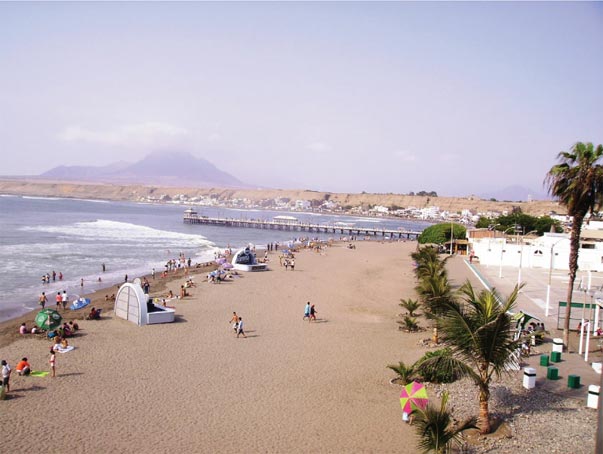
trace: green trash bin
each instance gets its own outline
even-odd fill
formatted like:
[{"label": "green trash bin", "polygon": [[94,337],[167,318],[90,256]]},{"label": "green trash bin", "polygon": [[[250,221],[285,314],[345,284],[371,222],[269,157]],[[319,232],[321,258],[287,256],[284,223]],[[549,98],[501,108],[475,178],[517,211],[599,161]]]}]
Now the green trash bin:
[{"label": "green trash bin", "polygon": [[550,353],[550,358],[552,362],[557,363],[561,362],[561,352],[554,351]]},{"label": "green trash bin", "polygon": [[558,373],[558,368],[553,366],[549,366],[547,369],[547,379],[552,380],[556,380],[559,378]]},{"label": "green trash bin", "polygon": [[549,356],[545,354],[544,354],[540,356],[540,366],[547,367],[549,366]]},{"label": "green trash bin", "polygon": [[572,374],[568,376],[568,387],[573,389],[577,389],[580,388],[580,376]]}]

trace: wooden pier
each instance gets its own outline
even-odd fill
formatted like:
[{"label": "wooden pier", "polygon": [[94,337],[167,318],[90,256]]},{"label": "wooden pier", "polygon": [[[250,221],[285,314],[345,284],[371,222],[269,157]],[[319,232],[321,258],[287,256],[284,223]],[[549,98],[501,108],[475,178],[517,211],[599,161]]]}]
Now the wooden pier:
[{"label": "wooden pier", "polygon": [[330,224],[318,224],[295,222],[287,222],[272,220],[240,219],[230,218],[216,218],[204,216],[200,216],[195,212],[191,210],[186,210],[183,219],[184,223],[191,224],[198,224],[216,226],[276,230],[296,232],[319,233],[352,236],[377,236],[395,238],[417,239],[421,232],[417,231],[385,229],[370,227],[349,226]]}]

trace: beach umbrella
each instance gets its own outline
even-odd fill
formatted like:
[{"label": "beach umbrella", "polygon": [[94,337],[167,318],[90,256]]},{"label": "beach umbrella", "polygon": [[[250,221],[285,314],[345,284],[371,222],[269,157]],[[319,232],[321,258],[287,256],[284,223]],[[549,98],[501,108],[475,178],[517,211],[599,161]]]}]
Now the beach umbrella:
[{"label": "beach umbrella", "polygon": [[427,390],[423,384],[413,381],[403,388],[400,395],[400,401],[403,412],[409,414],[416,409],[425,409],[428,402]]},{"label": "beach umbrella", "polygon": [[53,330],[60,326],[62,321],[61,315],[56,311],[52,309],[45,309],[36,314],[35,321],[36,325],[42,329],[47,330]]}]

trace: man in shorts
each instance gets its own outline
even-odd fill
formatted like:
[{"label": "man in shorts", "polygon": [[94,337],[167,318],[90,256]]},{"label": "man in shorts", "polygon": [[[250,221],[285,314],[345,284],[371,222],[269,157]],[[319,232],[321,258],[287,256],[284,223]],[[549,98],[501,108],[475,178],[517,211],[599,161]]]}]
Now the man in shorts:
[{"label": "man in shorts", "polygon": [[65,310],[67,306],[68,302],[68,296],[66,291],[64,289],[61,296],[62,300],[62,304],[63,310]]}]

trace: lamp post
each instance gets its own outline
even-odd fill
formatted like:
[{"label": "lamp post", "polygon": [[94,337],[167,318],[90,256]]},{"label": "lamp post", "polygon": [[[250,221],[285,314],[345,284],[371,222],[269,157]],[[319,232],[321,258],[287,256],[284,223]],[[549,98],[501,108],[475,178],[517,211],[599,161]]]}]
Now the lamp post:
[{"label": "lamp post", "polygon": [[520,259],[519,263],[518,274],[518,278],[517,285],[520,286],[521,284],[522,261],[523,255],[523,251],[524,239],[525,235],[529,235],[533,233],[537,232],[537,230],[533,230],[523,235],[521,239]]},{"label": "lamp post", "polygon": [[450,247],[450,251],[449,255],[452,255],[453,253],[453,233],[454,235],[453,228],[453,223],[451,219],[451,228]]},{"label": "lamp post", "polygon": [[548,317],[550,308],[550,298],[551,284],[552,274],[554,255],[554,247],[566,238],[563,238],[551,245],[550,254],[550,260],[548,277],[547,292],[546,297],[545,312],[545,316]]},{"label": "lamp post", "polygon": [[502,265],[504,249],[504,245],[506,244],[505,237],[506,232],[512,229],[516,229],[516,226],[512,226],[514,227],[510,227],[503,231],[503,236],[501,244],[501,250],[499,266],[499,278],[502,278]]}]

